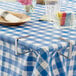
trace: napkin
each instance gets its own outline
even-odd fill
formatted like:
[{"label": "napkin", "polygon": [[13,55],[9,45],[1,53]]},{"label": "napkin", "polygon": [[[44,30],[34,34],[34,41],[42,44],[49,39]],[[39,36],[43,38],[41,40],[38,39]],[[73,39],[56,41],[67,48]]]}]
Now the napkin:
[{"label": "napkin", "polygon": [[58,12],[57,15],[59,21],[59,25],[62,26],[71,26],[72,24],[72,12]]},{"label": "napkin", "polygon": [[0,16],[5,20],[9,22],[19,22],[20,20],[20,18],[19,18],[5,10],[1,9],[0,10]]}]

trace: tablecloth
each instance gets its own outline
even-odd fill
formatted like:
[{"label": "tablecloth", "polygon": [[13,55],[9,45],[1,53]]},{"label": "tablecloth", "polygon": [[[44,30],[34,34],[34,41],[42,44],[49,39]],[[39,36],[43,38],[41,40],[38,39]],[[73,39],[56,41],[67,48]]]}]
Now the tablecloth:
[{"label": "tablecloth", "polygon": [[[58,29],[52,26],[52,23],[45,21],[41,21],[37,20],[43,15],[44,15],[45,11],[45,6],[39,5],[36,8],[34,13],[29,15],[31,16],[31,21],[27,22],[26,23],[19,26],[7,26],[0,24],[0,75],[3,76],[75,76],[76,74],[76,40],[76,28],[70,28]],[[24,10],[22,5],[19,3],[18,2],[14,3],[4,2],[0,2],[0,8],[7,10],[12,11],[23,13],[25,13],[25,10]],[[72,48],[73,54],[71,59],[68,59],[59,54],[58,51],[60,50],[62,54],[64,54],[68,55],[69,47],[70,46],[68,42],[64,41],[59,39],[60,37],[69,40],[72,44]],[[26,36],[29,35],[29,37],[22,39],[21,38],[18,42],[18,53],[22,53],[21,55],[16,55],[15,52],[16,51],[15,48],[15,39],[18,37]],[[23,54],[24,51],[28,52],[24,54]],[[63,10],[68,7],[64,7]],[[72,7],[73,6],[69,7],[72,8]]]}]

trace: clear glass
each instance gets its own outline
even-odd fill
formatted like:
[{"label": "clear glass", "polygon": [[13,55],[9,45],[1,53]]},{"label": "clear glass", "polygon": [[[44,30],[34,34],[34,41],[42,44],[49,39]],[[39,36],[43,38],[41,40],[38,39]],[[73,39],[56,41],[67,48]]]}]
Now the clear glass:
[{"label": "clear glass", "polygon": [[75,27],[76,27],[76,13],[74,12],[73,11],[72,18],[72,26]]},{"label": "clear glass", "polygon": [[59,0],[45,0],[46,12],[47,20],[51,22],[55,22],[55,18],[58,11],[60,10],[59,5]]},{"label": "clear glass", "polygon": [[33,13],[34,10],[36,6],[36,0],[32,0],[32,4],[30,5],[24,5],[24,9],[26,12],[26,14]]}]

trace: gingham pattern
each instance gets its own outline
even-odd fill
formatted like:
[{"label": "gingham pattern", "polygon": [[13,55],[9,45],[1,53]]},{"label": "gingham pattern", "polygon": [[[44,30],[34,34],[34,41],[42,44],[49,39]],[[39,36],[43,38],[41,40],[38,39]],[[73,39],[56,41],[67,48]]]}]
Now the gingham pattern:
[{"label": "gingham pattern", "polygon": [[[30,15],[32,19],[32,20],[28,22],[23,25],[19,26],[6,26],[0,25],[0,37],[1,43],[0,48],[1,52],[0,63],[1,68],[0,66],[1,71],[0,72],[1,76],[34,76],[67,76],[71,75],[74,76],[76,75],[75,73],[76,69],[74,68],[76,64],[75,59],[75,54],[76,36],[76,28],[70,28],[58,29],[52,26],[53,25],[49,22],[43,21],[38,21],[39,18],[43,15],[44,15],[45,7],[40,5],[39,4],[36,8],[34,13]],[[66,52],[70,49],[65,49],[70,46],[69,45],[68,43],[60,40],[59,37],[61,37],[65,39],[67,39],[72,42],[73,46],[74,46],[73,51],[74,49],[74,54],[71,60],[68,60],[61,56],[56,52],[61,49],[63,50],[61,51],[66,51]],[[18,12],[25,13],[25,12],[22,5],[19,3],[14,3],[0,2],[0,8],[7,10]],[[18,45],[19,43],[18,52],[33,50],[35,52],[23,55],[16,56],[14,52],[15,51],[14,46],[15,46],[14,44],[15,38],[23,36],[25,36],[26,35],[31,35],[28,38],[19,40]],[[64,7],[66,8],[62,8],[62,10],[63,10],[68,7]],[[71,7],[70,7],[70,8],[74,9]],[[73,64],[70,63],[73,62]]]},{"label": "gingham pattern", "polygon": [[[25,55],[16,56],[14,53],[14,45],[11,45],[11,43],[6,43],[8,42],[2,41],[0,39],[0,76],[30,76],[31,75],[36,61],[36,57],[38,57],[33,53],[29,53]],[[19,49],[20,51],[20,48]]]}]

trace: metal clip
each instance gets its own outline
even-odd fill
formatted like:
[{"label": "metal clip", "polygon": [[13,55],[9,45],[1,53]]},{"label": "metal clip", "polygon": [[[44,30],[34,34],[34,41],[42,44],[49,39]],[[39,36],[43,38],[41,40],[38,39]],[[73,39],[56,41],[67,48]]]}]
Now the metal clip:
[{"label": "metal clip", "polygon": [[24,54],[29,52],[18,53],[18,48],[17,50],[18,46],[18,40],[20,39],[30,37],[28,36],[21,36],[23,37],[19,37],[15,39],[15,54],[17,55],[19,55]]},{"label": "metal clip", "polygon": [[60,51],[58,51],[59,54],[67,58],[68,59],[72,58],[72,44],[69,40],[61,38],[59,38],[59,39],[69,43],[70,44],[69,49],[69,56],[66,56],[60,53]]}]

